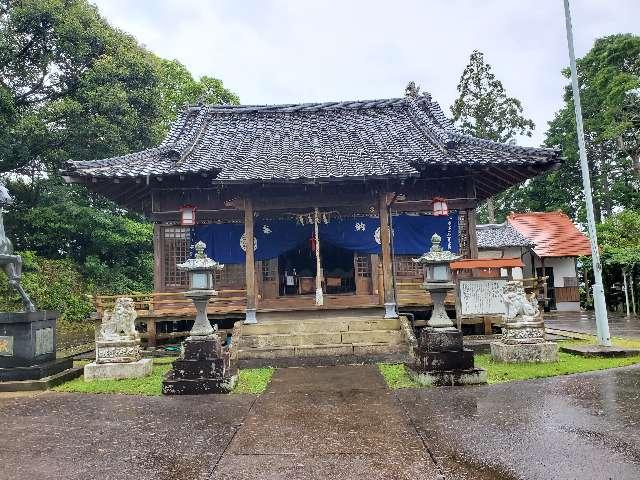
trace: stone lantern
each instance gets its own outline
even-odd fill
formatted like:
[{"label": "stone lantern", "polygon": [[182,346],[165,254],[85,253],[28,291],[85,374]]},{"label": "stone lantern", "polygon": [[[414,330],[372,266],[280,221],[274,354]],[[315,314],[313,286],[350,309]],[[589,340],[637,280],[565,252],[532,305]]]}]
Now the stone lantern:
[{"label": "stone lantern", "polygon": [[462,332],[455,328],[445,309],[444,303],[447,293],[455,288],[450,263],[461,256],[442,249],[440,235],[434,234],[431,239],[432,245],[429,251],[413,262],[425,265],[423,288],[431,294],[433,309],[431,317],[420,333],[417,346],[413,350],[413,361],[406,364],[408,374],[417,382],[424,385],[441,386],[479,384],[487,382],[486,370],[474,367],[474,355],[472,350],[464,348]]},{"label": "stone lantern", "polygon": [[207,316],[207,307],[209,300],[217,294],[214,289],[213,272],[224,267],[206,256],[205,251],[206,245],[200,241],[195,246],[196,256],[177,266],[188,272],[190,289],[184,295],[192,299],[195,305],[197,314],[189,337],[183,342],[181,356],[173,364],[173,369],[168,373],[163,381],[163,394],[170,395],[226,393],[232,390],[237,380],[237,369],[231,362],[231,355],[229,349],[224,347],[216,332],[217,328],[212,327]]},{"label": "stone lantern", "polygon": [[190,332],[190,336],[207,336],[212,334],[217,330],[211,326],[208,319],[207,312],[207,306],[211,298],[218,294],[214,289],[213,271],[222,269],[224,266],[207,257],[205,253],[206,244],[200,241],[195,246],[196,253],[194,258],[189,259],[183,263],[177,265],[179,269],[187,271],[189,279],[190,290],[184,293],[186,297],[192,299],[195,305],[197,313],[194,324]]},{"label": "stone lantern", "polygon": [[447,293],[455,288],[450,263],[462,257],[450,251],[443,250],[441,246],[441,237],[435,232],[431,239],[432,245],[429,251],[413,261],[424,265],[424,279],[423,288],[430,293],[433,304],[433,309],[431,317],[426,325],[433,328],[442,329],[455,330],[454,324],[448,316],[444,304]]}]

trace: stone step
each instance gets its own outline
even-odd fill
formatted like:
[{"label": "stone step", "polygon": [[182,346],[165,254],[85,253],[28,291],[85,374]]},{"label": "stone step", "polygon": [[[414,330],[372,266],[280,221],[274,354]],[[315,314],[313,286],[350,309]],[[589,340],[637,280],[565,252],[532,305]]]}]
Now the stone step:
[{"label": "stone step", "polygon": [[290,347],[305,345],[341,345],[363,343],[374,343],[394,345],[403,342],[401,330],[364,330],[360,331],[350,330],[347,331],[324,332],[310,333],[246,335],[243,334],[240,338],[238,344],[240,348],[246,347],[251,348]]},{"label": "stone step", "polygon": [[251,325],[243,325],[242,330],[242,336],[253,335],[290,334],[344,332],[353,330],[357,331],[376,330],[393,330],[400,329],[400,323],[399,319],[383,319],[379,317],[351,318],[343,317],[323,320],[308,320],[266,321]]},{"label": "stone step", "polygon": [[314,357],[359,356],[404,353],[406,347],[401,344],[359,343],[355,344],[338,344],[316,345],[280,346],[269,347],[263,348],[241,348],[237,351],[239,360],[262,358],[265,359],[274,358],[297,357]]}]

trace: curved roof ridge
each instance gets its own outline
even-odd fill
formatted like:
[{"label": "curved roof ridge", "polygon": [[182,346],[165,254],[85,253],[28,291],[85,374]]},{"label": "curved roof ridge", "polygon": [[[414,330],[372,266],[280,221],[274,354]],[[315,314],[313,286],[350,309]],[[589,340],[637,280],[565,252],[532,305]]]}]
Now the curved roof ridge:
[{"label": "curved roof ridge", "polygon": [[498,149],[515,153],[531,153],[545,155],[556,155],[562,150],[558,148],[523,146],[513,144],[501,143],[493,140],[478,138],[460,131],[456,129],[451,135],[455,141],[463,144],[487,147],[494,149]]},{"label": "curved roof ridge", "polygon": [[315,102],[280,104],[261,104],[247,105],[213,104],[189,105],[184,108],[181,112],[191,112],[203,110],[209,113],[258,113],[281,112],[313,112],[327,110],[349,110],[360,109],[383,108],[406,105],[407,98],[401,97],[400,98],[359,100],[352,100],[321,102]]}]

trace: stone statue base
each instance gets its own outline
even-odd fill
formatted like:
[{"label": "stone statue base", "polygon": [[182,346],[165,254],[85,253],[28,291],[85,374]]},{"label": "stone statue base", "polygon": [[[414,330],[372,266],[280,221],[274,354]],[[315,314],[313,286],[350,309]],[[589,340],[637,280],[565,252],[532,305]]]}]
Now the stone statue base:
[{"label": "stone statue base", "polygon": [[539,319],[535,320],[526,320],[504,323],[501,341],[507,344],[523,344],[542,343],[546,341],[545,336],[545,331],[544,322]]},{"label": "stone statue base", "polygon": [[57,313],[49,311],[37,311],[33,312],[0,313],[0,382],[37,380],[51,376],[72,368],[73,362],[71,358],[56,359],[56,327]]},{"label": "stone statue base", "polygon": [[84,370],[84,377],[85,381],[98,380],[110,380],[145,377],[151,374],[153,365],[153,359],[141,359],[137,361],[125,363],[99,363],[95,362],[85,365]]},{"label": "stone statue base", "polygon": [[217,334],[205,336],[195,336],[189,337],[185,340],[181,357],[173,363],[173,368],[167,375],[163,381],[163,395],[179,395],[225,393],[232,391],[237,381],[237,368],[231,366],[229,351],[223,351],[220,339]]},{"label": "stone statue base", "polygon": [[422,330],[418,346],[414,348],[414,362],[406,365],[408,373],[412,379],[423,385],[436,386],[466,385],[487,383],[487,374],[485,370],[474,367],[474,354],[472,350],[463,347],[462,332],[455,330],[443,330],[427,327]]},{"label": "stone statue base", "polygon": [[505,321],[501,340],[490,344],[492,358],[496,361],[508,363],[545,363],[558,361],[558,345],[552,342],[547,341],[544,326],[544,322],[540,317],[534,318],[519,316],[509,321]]},{"label": "stone statue base", "polygon": [[544,363],[555,362],[559,361],[558,346],[556,343],[543,340],[535,343],[520,343],[510,344],[502,341],[494,342],[490,344],[492,358],[496,361],[508,363]]},{"label": "stone statue base", "polygon": [[141,355],[140,344],[138,340],[125,338],[117,340],[96,340],[96,364],[121,363],[128,363],[140,361]]}]

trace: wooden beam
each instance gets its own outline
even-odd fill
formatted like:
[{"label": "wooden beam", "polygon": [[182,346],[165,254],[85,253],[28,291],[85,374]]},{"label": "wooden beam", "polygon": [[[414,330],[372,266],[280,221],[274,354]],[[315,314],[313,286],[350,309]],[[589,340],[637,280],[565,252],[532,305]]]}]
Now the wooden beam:
[{"label": "wooden beam", "polygon": [[382,193],[379,198],[380,237],[382,256],[383,287],[384,291],[383,295],[385,310],[385,318],[392,318],[397,317],[395,298],[395,293],[393,287],[393,274],[391,252],[391,236],[389,212],[388,201],[388,194]]},{"label": "wooden beam", "polygon": [[316,195],[312,194],[304,195],[293,195],[290,197],[271,197],[265,196],[260,200],[255,202],[255,210],[260,211],[277,210],[299,208],[313,209],[315,207],[321,208],[332,207],[360,205],[364,207],[376,204],[375,198],[365,194],[336,193],[336,195]]},{"label": "wooden beam", "polygon": [[[409,200],[407,201],[396,201],[392,206],[393,213],[406,212],[430,212],[433,210],[432,205],[432,200]],[[476,203],[475,197],[471,199],[447,199],[447,203],[449,210],[464,210],[475,207]]]},{"label": "wooden beam", "polygon": [[244,198],[245,253],[245,270],[246,292],[246,312],[245,323],[256,323],[256,296],[255,273],[254,244],[254,223],[253,202],[251,198]]}]

